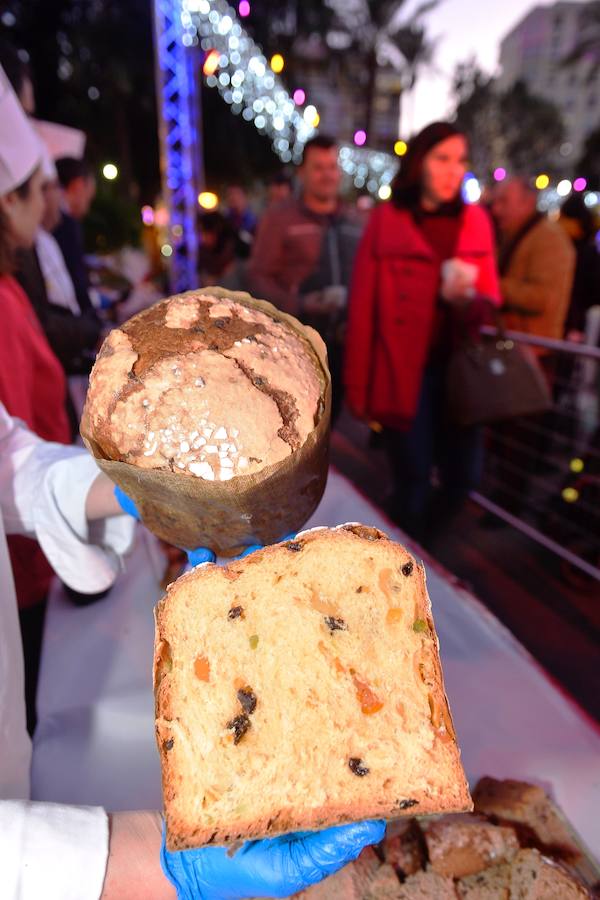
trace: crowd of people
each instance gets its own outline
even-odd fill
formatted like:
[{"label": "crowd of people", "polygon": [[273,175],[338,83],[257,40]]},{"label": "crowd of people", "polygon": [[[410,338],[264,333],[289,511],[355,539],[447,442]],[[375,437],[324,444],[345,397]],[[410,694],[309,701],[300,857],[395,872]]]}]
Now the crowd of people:
[{"label": "crowd of people", "polygon": [[[231,288],[248,290],[316,328],[326,341],[332,377],[334,425],[344,402],[351,412],[377,429],[393,476],[388,511],[402,528],[425,544],[448,526],[481,476],[484,448],[481,428],[454,426],[446,413],[446,387],[449,362],[464,333],[487,321],[532,337],[584,341],[587,310],[600,302],[600,258],[596,247],[594,215],[575,193],[564,204],[556,221],[538,211],[538,192],[530,178],[517,174],[494,186],[480,205],[464,203],[461,190],[469,158],[468,138],[451,123],[433,123],[414,138],[393,184],[391,201],[377,205],[366,222],[357,205],[346,204],[341,195],[342,180],[335,141],[321,135],[306,143],[294,190],[288,181],[275,179],[269,187],[268,203],[258,221],[249,215],[249,199],[236,185],[233,205],[228,195],[224,211],[201,215],[201,284],[221,283]],[[518,513],[516,497],[526,504],[527,469],[539,448],[518,422],[501,425],[495,444],[500,459],[511,444],[512,463],[501,473],[507,487],[494,498]],[[547,349],[536,348],[535,355],[551,390],[556,374],[557,356]],[[514,449],[515,437],[524,448],[520,459]]]},{"label": "crowd of people", "polygon": [[[526,176],[514,176],[495,186],[484,206],[465,203],[461,191],[469,159],[468,138],[452,123],[438,122],[414,137],[392,186],[391,199],[364,215],[364,206],[344,203],[337,143],[321,134],[307,142],[294,181],[282,172],[269,182],[265,209],[257,216],[242,185],[230,184],[223,210],[199,214],[198,286],[213,284],[250,291],[317,329],[326,342],[332,376],[334,425],[343,406],[381,434],[393,479],[389,511],[411,536],[427,543],[435,529],[448,527],[482,474],[483,438],[478,425],[456,425],[446,415],[446,381],[451,354],[467,330],[500,317],[505,327],[541,338],[582,340],[588,308],[599,302],[600,274],[593,217],[577,195],[567,200],[556,222],[537,211],[537,192]],[[23,801],[28,796],[29,734],[35,730],[35,701],[45,609],[51,580],[58,573],[75,604],[96,600],[108,590],[132,536],[133,524],[122,515],[108,482],[84,451],[73,447],[78,418],[67,388],[68,377],[89,374],[102,334],[102,321],[91,298],[82,227],[96,190],[93,171],[81,156],[59,155],[46,145],[36,123],[34,93],[28,70],[14,50],[3,45],[0,49],[0,493],[10,559],[0,556],[3,579],[11,588],[3,591],[0,657],[0,797]],[[104,878],[109,837],[107,818],[100,812],[0,803],[2,830],[30,828],[29,850],[15,849],[13,865],[29,866],[30,896],[41,896],[38,868],[33,858],[54,826],[57,852],[72,861],[72,872],[95,872],[86,895],[75,878],[75,890],[59,896],[97,897]],[[170,886],[158,867],[160,824],[157,815],[134,823],[125,816],[112,818],[106,896],[126,897],[135,872],[124,859],[142,849],[151,877],[145,896],[169,896]],[[330,861],[312,868],[315,879],[358,854],[378,829],[367,824],[325,835],[319,848],[305,837],[281,847],[277,864],[287,868],[305,852]],[[554,357],[538,348],[538,362],[550,386],[555,375]],[[238,861],[220,862],[219,877],[236,883]],[[185,878],[163,854],[168,879]],[[257,875],[250,890],[263,896],[265,884]],[[298,862],[294,891],[306,883]],[[65,834],[84,834],[77,849]],[[202,861],[188,862],[199,880]],[[16,653],[20,631],[23,654]]]}]

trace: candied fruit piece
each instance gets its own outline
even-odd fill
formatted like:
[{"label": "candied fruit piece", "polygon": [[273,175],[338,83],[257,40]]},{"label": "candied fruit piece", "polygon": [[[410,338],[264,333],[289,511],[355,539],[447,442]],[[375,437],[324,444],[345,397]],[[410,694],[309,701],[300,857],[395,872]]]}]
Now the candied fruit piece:
[{"label": "candied fruit piece", "polygon": [[384,704],[377,696],[368,684],[352,673],[353,679],[357,694],[357,698],[361,706],[361,711],[366,715],[371,715],[376,713],[382,709]]},{"label": "candied fruit piece", "polygon": [[210,680],[210,665],[208,659],[204,656],[199,656],[195,659],[194,666],[194,671],[197,678],[202,681],[207,682]]}]

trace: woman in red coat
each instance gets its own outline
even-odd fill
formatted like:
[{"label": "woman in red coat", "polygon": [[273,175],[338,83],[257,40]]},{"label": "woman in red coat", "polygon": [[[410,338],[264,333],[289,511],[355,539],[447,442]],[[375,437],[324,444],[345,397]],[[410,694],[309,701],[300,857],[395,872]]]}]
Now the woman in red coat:
[{"label": "woman in red coat", "polygon": [[[476,485],[481,470],[482,446],[479,429],[452,427],[445,419],[445,376],[461,307],[476,295],[500,303],[492,229],[485,210],[462,202],[461,189],[467,167],[468,147],[466,138],[453,124],[440,122],[429,125],[411,141],[407,155],[392,185],[392,200],[375,208],[358,250],[351,289],[345,365],[346,400],[355,415],[384,425],[385,444],[395,478],[394,517],[411,534],[422,541],[429,537],[428,523],[439,524],[457,511],[470,489]],[[432,473],[437,465],[441,489],[433,512]],[[442,277],[443,263],[452,259],[453,274]]]}]

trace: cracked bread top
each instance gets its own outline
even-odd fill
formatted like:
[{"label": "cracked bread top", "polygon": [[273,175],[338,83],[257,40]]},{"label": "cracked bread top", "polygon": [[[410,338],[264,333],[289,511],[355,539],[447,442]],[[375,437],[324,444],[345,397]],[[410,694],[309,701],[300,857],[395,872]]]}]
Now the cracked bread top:
[{"label": "cracked bread top", "polygon": [[86,412],[96,442],[106,457],[148,469],[164,469],[209,480],[226,481],[237,475],[250,474],[278,462],[300,448],[317,423],[322,392],[321,365],[309,344],[285,322],[276,320],[260,310],[221,296],[212,296],[209,289],[176,296],[157,304],[110,333],[100,352],[90,378]]}]

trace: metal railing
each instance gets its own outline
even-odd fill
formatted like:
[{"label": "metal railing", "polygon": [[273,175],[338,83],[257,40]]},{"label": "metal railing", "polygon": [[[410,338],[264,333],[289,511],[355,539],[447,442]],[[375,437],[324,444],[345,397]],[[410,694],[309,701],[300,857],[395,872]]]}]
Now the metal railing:
[{"label": "metal railing", "polygon": [[[584,588],[591,578],[600,582],[600,347],[592,345],[548,339],[507,330],[501,334],[519,344],[544,349],[541,364],[549,376],[552,387],[552,407],[545,413],[517,418],[489,426],[486,430],[486,452],[483,478],[479,489],[471,494],[472,499],[492,514],[523,533],[559,557],[562,576],[575,587]],[[480,331],[487,336],[498,336],[497,328],[485,325]],[[592,332],[600,329],[600,306]]]}]

